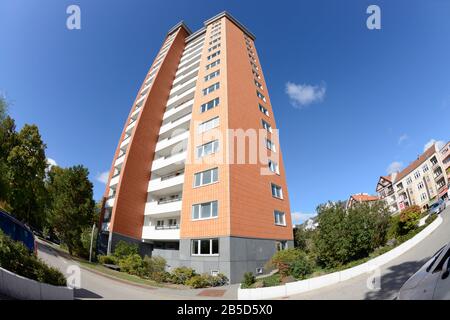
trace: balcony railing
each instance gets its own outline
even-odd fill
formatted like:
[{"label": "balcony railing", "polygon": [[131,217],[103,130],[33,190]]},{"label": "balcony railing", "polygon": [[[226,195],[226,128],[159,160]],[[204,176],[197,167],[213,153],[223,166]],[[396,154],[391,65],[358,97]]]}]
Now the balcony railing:
[{"label": "balcony railing", "polygon": [[178,197],[176,198],[166,199],[157,201],[158,205],[167,204],[167,203],[171,203],[179,201],[183,200],[182,199],[182,197]]},{"label": "balcony railing", "polygon": [[155,226],[155,230],[166,230],[179,229],[180,227],[180,225],[178,224],[174,225],[170,225],[166,226],[167,225],[159,226]]}]

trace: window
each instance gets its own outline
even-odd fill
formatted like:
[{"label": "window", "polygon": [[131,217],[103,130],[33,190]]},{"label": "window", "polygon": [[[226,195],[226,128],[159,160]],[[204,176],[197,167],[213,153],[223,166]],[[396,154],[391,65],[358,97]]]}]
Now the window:
[{"label": "window", "polygon": [[216,237],[216,239],[206,239],[192,240],[192,255],[218,255],[219,253],[219,241]]},{"label": "window", "polygon": [[424,186],[423,182],[420,182],[417,186],[418,190],[420,190],[424,188]]},{"label": "window", "polygon": [[265,103],[266,101],[266,99],[264,95],[263,95],[258,91],[256,91],[258,97],[264,101]]},{"label": "window", "polygon": [[214,153],[218,151],[219,146],[219,142],[218,140],[214,140],[214,141],[209,142],[198,147],[197,148],[197,157],[200,158]]},{"label": "window", "polygon": [[220,59],[217,60],[207,65],[206,66],[206,70],[207,70],[220,64]]},{"label": "window", "polygon": [[218,168],[213,168],[215,169],[212,169],[197,173],[194,176],[194,187],[197,187],[207,185],[218,181]]},{"label": "window", "polygon": [[263,89],[261,83],[260,83],[256,80],[254,80],[255,84],[258,88]]},{"label": "window", "polygon": [[254,70],[252,68],[252,72],[255,77],[259,79],[260,79],[260,75]]},{"label": "window", "polygon": [[208,49],[208,52],[210,52],[220,47],[221,46],[220,42],[219,44],[217,44],[212,47]]},{"label": "window", "polygon": [[408,185],[412,183],[412,181],[411,177],[408,177],[406,181],[407,185]]},{"label": "window", "polygon": [[278,225],[285,226],[286,224],[285,217],[285,213],[280,211],[275,210],[274,212],[274,216],[275,224]]},{"label": "window", "polygon": [[220,50],[212,54],[207,57],[207,60],[210,60],[219,55],[220,55]]},{"label": "window", "polygon": [[214,117],[216,118],[211,119],[200,124],[199,123],[198,129],[198,133],[200,133],[200,134],[217,127],[219,126],[219,117]]},{"label": "window", "polygon": [[192,208],[192,219],[195,220],[210,219],[214,218],[218,216],[218,201],[211,201],[213,202],[208,202],[200,204],[193,205]]},{"label": "window", "polygon": [[263,128],[267,130],[268,132],[272,132],[272,128],[271,127],[266,121],[262,120],[262,124]]},{"label": "window", "polygon": [[270,161],[269,159],[268,164],[270,171],[275,172],[273,173],[279,174],[279,167],[277,163],[271,160]]},{"label": "window", "polygon": [[422,193],[421,196],[421,201],[425,201],[427,198],[427,194],[426,193]]},{"label": "window", "polygon": [[219,75],[220,75],[220,70],[218,70],[214,72],[209,74],[206,76],[205,76],[204,80],[205,82],[214,78]]},{"label": "window", "polygon": [[276,249],[277,251],[286,250],[287,248],[287,241],[277,241],[276,244]]},{"label": "window", "polygon": [[426,164],[422,167],[423,173],[426,173],[429,169],[427,164]]},{"label": "window", "polygon": [[220,36],[219,38],[216,39],[209,42],[209,45],[211,45],[221,40]]},{"label": "window", "polygon": [[414,178],[417,179],[420,177],[420,172],[418,171],[417,170],[414,174]]},{"label": "window", "polygon": [[220,88],[220,83],[218,82],[210,86],[205,89],[203,89],[203,95],[207,95],[207,94],[211,93]]},{"label": "window", "polygon": [[158,229],[159,228],[164,228],[164,220],[157,220],[156,228]]},{"label": "window", "polygon": [[283,199],[282,190],[283,189],[279,186],[272,183],[271,185],[272,195],[274,197],[281,199]]},{"label": "window", "polygon": [[435,158],[437,157],[434,157],[430,160],[433,166],[438,163],[437,159]]},{"label": "window", "polygon": [[206,103],[201,105],[200,109],[200,113],[206,112],[207,111],[219,105],[219,98],[214,99]]},{"label": "window", "polygon": [[259,105],[259,110],[264,114],[267,116],[269,116],[269,114],[268,109],[263,106],[260,104]]},{"label": "window", "polygon": [[269,139],[265,139],[266,143],[266,147],[270,150],[274,152],[276,152],[275,144],[270,140]]}]

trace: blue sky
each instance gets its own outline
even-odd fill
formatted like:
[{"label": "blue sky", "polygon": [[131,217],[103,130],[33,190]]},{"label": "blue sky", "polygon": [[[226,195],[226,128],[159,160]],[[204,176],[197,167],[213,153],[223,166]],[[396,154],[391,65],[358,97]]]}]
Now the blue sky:
[{"label": "blue sky", "polygon": [[[102,172],[108,171],[123,126],[138,89],[160,47],[167,30],[182,19],[193,30],[197,30],[206,19],[224,10],[229,11],[257,36],[256,45],[268,86],[280,133],[292,209],[297,219],[313,213],[318,204],[331,200],[347,199],[350,193],[365,192],[374,193],[378,177],[385,174],[389,165],[405,166],[416,158],[430,140],[448,140],[450,111],[450,18],[450,2],[443,0],[417,1],[317,1],[229,1],[124,1],[2,0],[0,4],[0,89],[13,103],[10,112],[20,128],[25,122],[38,124],[47,147],[47,156],[62,166],[82,164],[89,168],[95,187],[95,198],[100,198],[106,186],[98,179]],[[66,28],[66,9],[71,3],[81,7],[81,30],[71,31]],[[366,9],[372,3],[381,7],[381,30],[367,30],[366,25]]]}]

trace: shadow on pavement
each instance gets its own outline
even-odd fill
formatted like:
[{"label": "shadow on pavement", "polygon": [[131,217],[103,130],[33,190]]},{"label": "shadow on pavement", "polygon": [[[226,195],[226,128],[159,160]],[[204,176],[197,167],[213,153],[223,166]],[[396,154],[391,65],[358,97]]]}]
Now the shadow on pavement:
[{"label": "shadow on pavement", "polygon": [[103,297],[91,291],[81,288],[79,289],[74,289],[74,293],[75,299],[79,298],[86,299],[102,299]]},{"label": "shadow on pavement", "polygon": [[430,259],[426,258],[419,261],[410,261],[399,264],[391,267],[387,270],[384,273],[381,277],[381,290],[375,291],[370,291],[366,293],[365,298],[367,300],[384,300],[388,299],[390,300],[395,298],[398,292],[404,283],[417,271]]}]

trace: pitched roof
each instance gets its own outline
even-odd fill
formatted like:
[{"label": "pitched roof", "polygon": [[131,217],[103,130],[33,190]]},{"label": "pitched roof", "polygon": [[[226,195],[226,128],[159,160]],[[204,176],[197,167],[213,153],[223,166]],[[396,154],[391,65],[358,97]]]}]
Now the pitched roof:
[{"label": "pitched roof", "polygon": [[379,197],[377,196],[373,196],[366,194],[354,194],[356,195],[351,195],[351,198],[353,198],[353,200],[360,202],[366,202],[379,200]]},{"label": "pitched roof", "polygon": [[398,182],[404,178],[406,176],[413,171],[429,158],[436,152],[435,146],[434,144],[430,147],[423,153],[414,161],[398,174],[395,180]]}]

